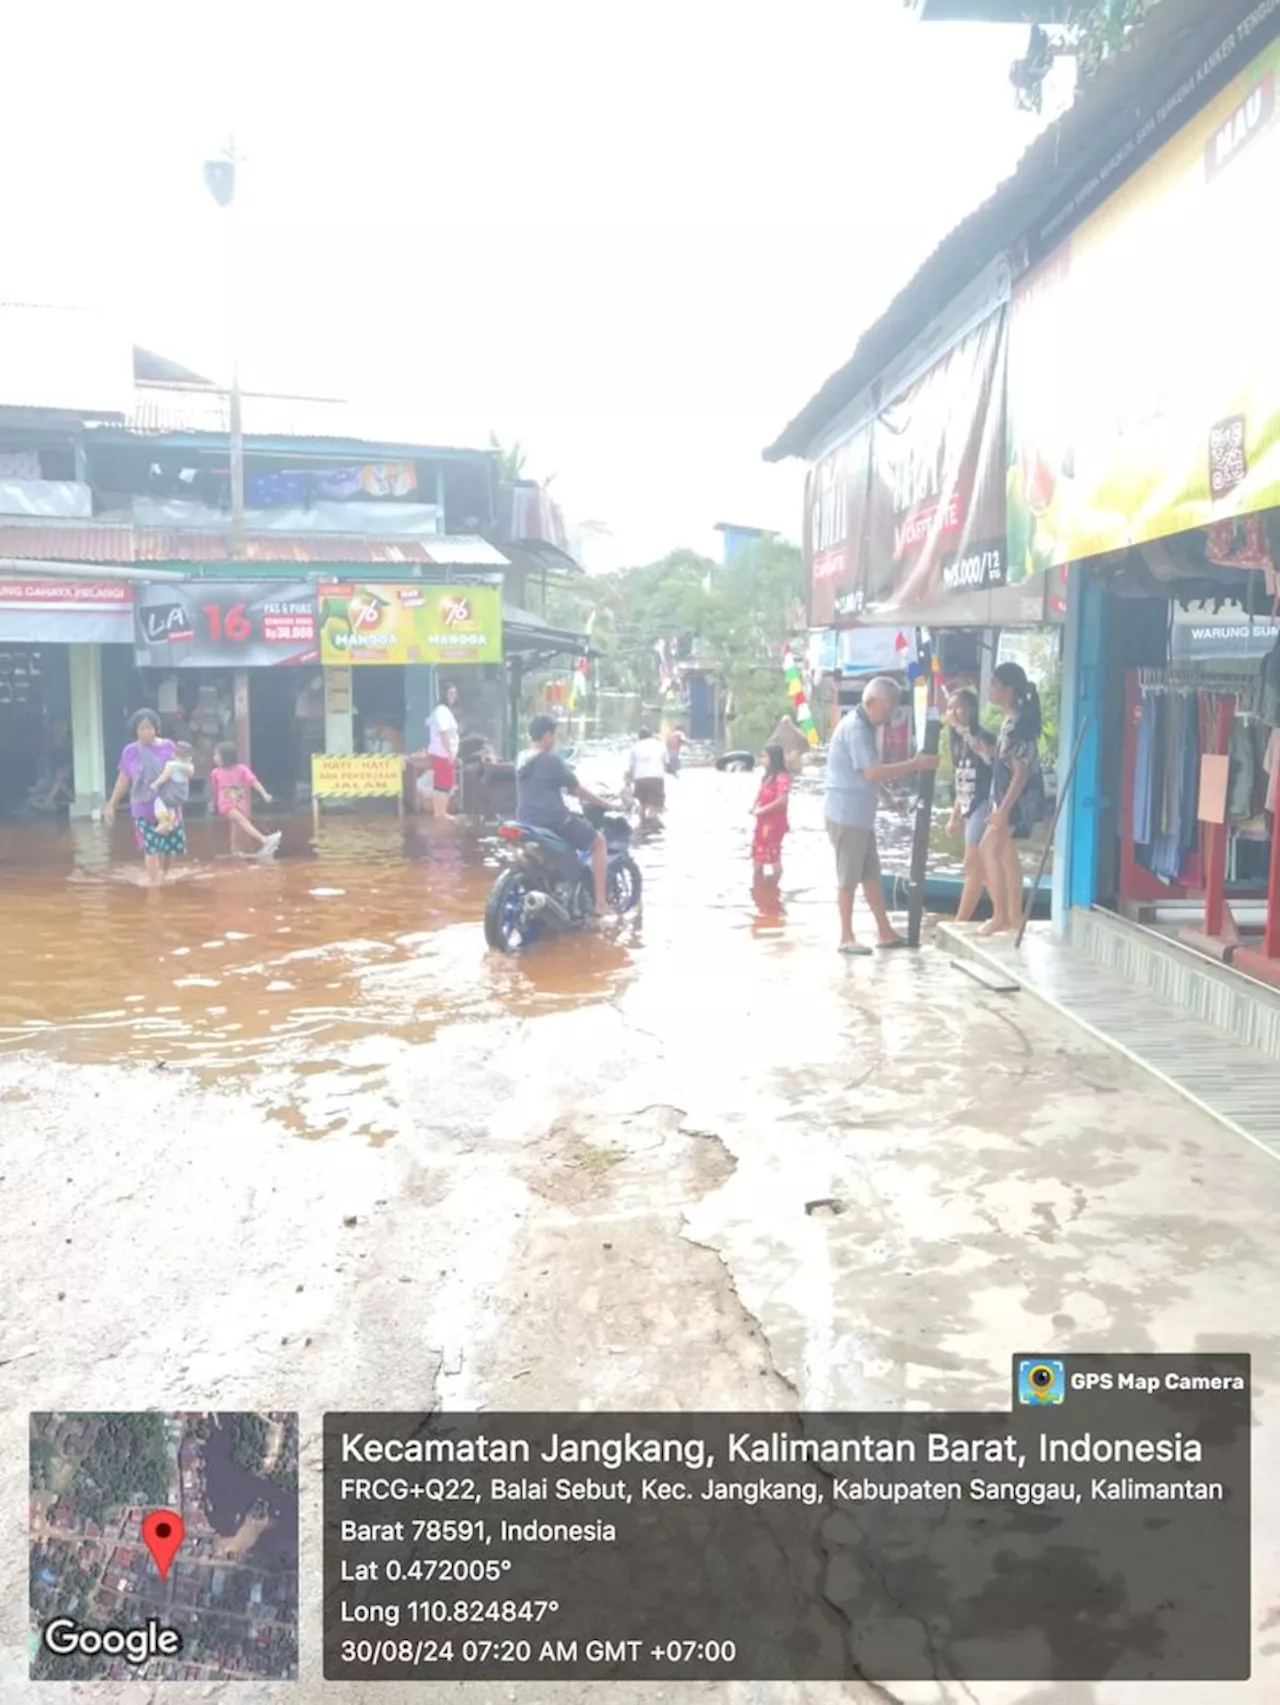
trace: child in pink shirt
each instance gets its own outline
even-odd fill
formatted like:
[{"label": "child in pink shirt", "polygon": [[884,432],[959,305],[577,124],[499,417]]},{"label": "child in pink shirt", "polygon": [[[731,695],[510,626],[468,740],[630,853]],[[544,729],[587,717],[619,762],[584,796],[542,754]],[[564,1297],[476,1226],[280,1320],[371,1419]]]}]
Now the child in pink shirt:
[{"label": "child in pink shirt", "polygon": [[256,791],[264,801],[270,803],[272,799],[249,767],[239,761],[235,746],[229,742],[217,747],[218,766],[210,773],[210,795],[216,814],[230,822],[232,829],[232,849],[236,851],[237,831],[241,831],[257,844],[259,856],[270,858],[276,853],[281,840],[281,832],[265,835],[254,826],[250,817],[252,793]]}]

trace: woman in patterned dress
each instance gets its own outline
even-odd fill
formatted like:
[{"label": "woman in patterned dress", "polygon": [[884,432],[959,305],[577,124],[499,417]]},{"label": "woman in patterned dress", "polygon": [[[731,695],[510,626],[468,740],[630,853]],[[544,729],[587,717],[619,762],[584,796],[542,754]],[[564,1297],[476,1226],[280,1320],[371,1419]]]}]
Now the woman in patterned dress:
[{"label": "woman in patterned dress", "polygon": [[174,755],[174,742],[160,737],[158,714],[150,709],[141,709],[132,717],[131,727],[134,737],[122,752],[115,786],[103,812],[103,819],[108,828],[113,825],[116,807],[128,792],[136,845],[143,856],[148,876],[153,883],[161,882],[168,871],[171,858],[186,856],[187,848],[184,823],[180,814],[168,833],[161,833],[156,820],[156,783],[165,766]]}]

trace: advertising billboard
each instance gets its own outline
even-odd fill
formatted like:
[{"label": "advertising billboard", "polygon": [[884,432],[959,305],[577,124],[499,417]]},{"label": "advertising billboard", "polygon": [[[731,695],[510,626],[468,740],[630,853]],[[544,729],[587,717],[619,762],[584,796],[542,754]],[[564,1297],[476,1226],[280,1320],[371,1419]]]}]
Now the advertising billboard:
[{"label": "advertising billboard", "polygon": [[206,667],[238,669],[314,662],[317,657],[316,589],[309,582],[239,582],[205,580],[180,584],[150,583],[137,588],[134,604],[136,663],[141,667],[172,668]]},{"label": "advertising billboard", "polygon": [[502,659],[502,596],[498,586],[364,583],[320,586],[319,592],[321,661],[327,664],[360,665],[400,665],[421,663],[443,665],[500,663]]},{"label": "advertising billboard", "polygon": [[1273,335],[1274,299],[1264,214],[1280,181],[1280,122],[1276,122],[1280,42],[1270,46],[1016,287],[1012,305],[1008,385],[1008,527],[1011,582],[1025,581],[1038,572],[1239,517],[1280,504],[1280,341]]}]

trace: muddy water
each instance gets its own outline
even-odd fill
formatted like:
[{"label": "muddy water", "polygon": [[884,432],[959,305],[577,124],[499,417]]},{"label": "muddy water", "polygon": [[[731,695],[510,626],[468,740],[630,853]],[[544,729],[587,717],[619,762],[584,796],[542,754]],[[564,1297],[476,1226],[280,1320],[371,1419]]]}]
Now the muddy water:
[{"label": "muddy water", "polygon": [[440,1027],[501,1016],[519,1018],[616,999],[635,977],[689,976],[689,966],[733,936],[761,934],[783,952],[788,935],[831,930],[830,873],[819,786],[806,780],[797,793],[783,882],[777,894],[753,893],[749,857],[755,777],[689,770],[672,786],[666,833],[635,848],[646,881],[642,919],[612,940],[575,935],[511,960],[487,951],[479,921],[502,854],[489,835],[455,821],[326,815],[316,835],[309,818],[285,819],[281,856],[270,864],[228,857],[219,824],[190,824],[191,855],[162,888],[146,887],[127,824],[0,829],[7,926],[0,947],[0,1050],[40,1046],[69,1061],[151,1061],[157,1068],[258,1077],[275,1065],[312,1073],[373,1071],[394,1043],[429,1041]]}]

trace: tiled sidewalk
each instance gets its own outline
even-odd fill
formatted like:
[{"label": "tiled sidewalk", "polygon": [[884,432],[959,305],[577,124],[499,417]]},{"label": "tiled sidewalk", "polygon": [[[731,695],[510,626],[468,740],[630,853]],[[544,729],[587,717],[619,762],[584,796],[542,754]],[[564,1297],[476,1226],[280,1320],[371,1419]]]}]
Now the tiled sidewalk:
[{"label": "tiled sidewalk", "polygon": [[1049,937],[1045,927],[1029,929],[1020,950],[1014,948],[1012,938],[981,939],[971,927],[942,922],[938,929],[938,945],[955,959],[966,958],[1052,1006],[1102,1042],[1131,1059],[1240,1136],[1280,1161],[1280,1072],[1274,1060],[1217,1029],[1156,1002],[1148,992],[1107,971]]}]

